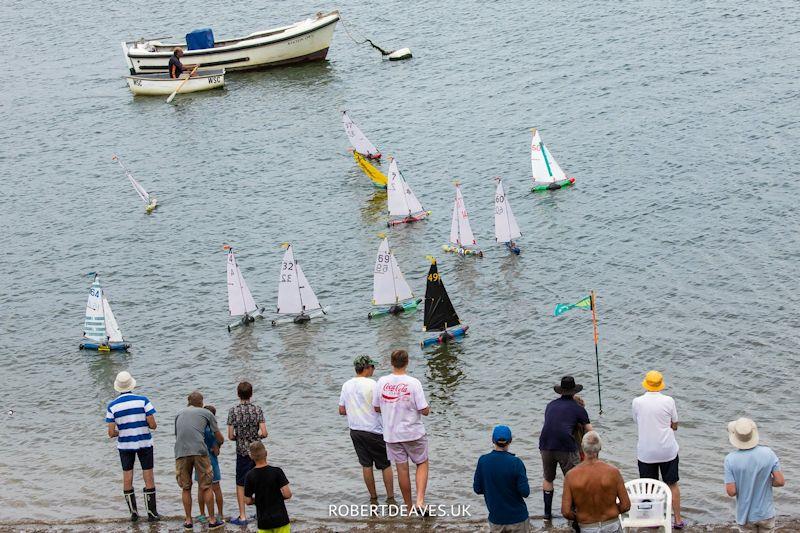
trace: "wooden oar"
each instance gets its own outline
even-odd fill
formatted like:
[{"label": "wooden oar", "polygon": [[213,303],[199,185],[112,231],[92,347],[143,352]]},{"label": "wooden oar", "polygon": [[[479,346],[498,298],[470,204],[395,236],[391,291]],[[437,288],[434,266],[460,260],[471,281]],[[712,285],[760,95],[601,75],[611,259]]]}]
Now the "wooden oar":
[{"label": "wooden oar", "polygon": [[168,98],[166,102],[169,103],[173,100],[183,86],[196,71],[198,69],[199,65],[198,65],[194,67],[194,68],[190,73],[178,86],[175,90]]}]

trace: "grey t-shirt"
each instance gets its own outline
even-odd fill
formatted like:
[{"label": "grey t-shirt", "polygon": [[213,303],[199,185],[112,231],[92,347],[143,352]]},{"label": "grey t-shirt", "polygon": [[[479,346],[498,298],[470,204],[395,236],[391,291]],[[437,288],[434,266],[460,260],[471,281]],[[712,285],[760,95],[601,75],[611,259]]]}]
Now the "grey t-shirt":
[{"label": "grey t-shirt", "polygon": [[183,457],[195,455],[208,455],[207,448],[204,439],[205,428],[209,426],[214,434],[219,431],[216,417],[209,410],[200,407],[188,406],[177,413],[175,420],[175,435],[176,439],[174,447],[174,453],[176,459]]}]

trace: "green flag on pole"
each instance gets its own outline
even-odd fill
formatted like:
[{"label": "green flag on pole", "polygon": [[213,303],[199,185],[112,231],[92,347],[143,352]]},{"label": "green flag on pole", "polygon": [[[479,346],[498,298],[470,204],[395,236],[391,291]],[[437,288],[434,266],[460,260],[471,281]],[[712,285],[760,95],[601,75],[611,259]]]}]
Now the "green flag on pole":
[{"label": "green flag on pole", "polygon": [[554,316],[556,317],[574,308],[578,308],[586,310],[590,310],[592,306],[591,296],[587,296],[576,303],[572,304],[557,303],[554,312]]}]

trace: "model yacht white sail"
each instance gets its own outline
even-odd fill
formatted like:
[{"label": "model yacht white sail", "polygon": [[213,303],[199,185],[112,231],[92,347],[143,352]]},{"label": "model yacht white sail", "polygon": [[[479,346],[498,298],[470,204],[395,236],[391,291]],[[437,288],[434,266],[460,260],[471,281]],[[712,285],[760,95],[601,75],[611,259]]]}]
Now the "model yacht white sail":
[{"label": "model yacht white sail", "polygon": [[[327,310],[323,308],[305,276],[299,263],[294,257],[292,244],[287,243],[281,266],[278,289],[278,303],[276,311],[279,315],[290,316],[293,323],[303,323],[325,314]],[[276,325],[280,322],[274,319],[271,325]]]},{"label": "model yacht white sail", "polygon": [[495,195],[495,233],[496,241],[503,244],[513,253],[519,255],[520,249],[513,240],[521,236],[521,233],[507,197],[500,177],[496,177],[497,185]]},{"label": "model yacht white sail", "polygon": [[128,179],[137,193],[145,204],[145,210],[148,215],[157,207],[157,199],[146,191],[142,185],[134,178],[130,172],[117,155],[113,155],[112,160],[117,161]]},{"label": "model yacht white sail", "polygon": [[375,145],[369,141],[361,130],[352,120],[345,109],[342,113],[342,120],[345,131],[352,146],[355,151],[367,159],[378,160],[381,158],[381,153]]},{"label": "model yacht white sail", "polygon": [[229,312],[231,317],[239,317],[236,321],[228,325],[228,330],[254,322],[256,318],[263,318],[265,307],[259,307],[256,303],[242,274],[232,247],[226,244],[223,248],[227,251],[227,285]]},{"label": "model yacht white sail", "polygon": [[369,313],[368,318],[373,318],[389,314],[396,315],[409,310],[416,310],[422,299],[414,297],[413,293],[398,265],[395,257],[389,246],[388,239],[384,236],[378,251],[373,272],[373,293],[372,304],[380,308]]},{"label": "model yacht white sail", "polygon": [[482,258],[483,252],[477,247],[477,243],[471,228],[459,182],[455,182],[456,193],[452,211],[450,237],[450,245],[442,245],[443,251],[456,253],[460,255],[474,255]]},{"label": "model yacht white sail", "polygon": [[86,306],[83,340],[78,348],[85,349],[93,349],[98,351],[107,352],[112,350],[125,351],[131,346],[125,342],[118,324],[100,283],[98,273],[92,273],[93,279]]},{"label": "model yacht white sail", "polygon": [[532,128],[531,153],[532,175],[534,184],[532,190],[536,192],[551,190],[555,190],[572,185],[576,179],[567,176],[546,146],[541,140],[540,135],[537,129]]},{"label": "model yacht white sail", "polygon": [[390,163],[387,190],[387,200],[390,219],[388,225],[390,226],[413,222],[421,220],[427,217],[431,213],[425,210],[421,203],[413,192],[400,171],[395,158],[390,158]]}]

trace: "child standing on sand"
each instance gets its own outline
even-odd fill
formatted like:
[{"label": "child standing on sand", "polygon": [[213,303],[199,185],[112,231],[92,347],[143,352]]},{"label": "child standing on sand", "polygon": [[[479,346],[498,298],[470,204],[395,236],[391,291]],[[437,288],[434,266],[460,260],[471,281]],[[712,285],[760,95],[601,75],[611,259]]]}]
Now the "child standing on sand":
[{"label": "child standing on sand", "polygon": [[287,478],[281,468],[267,465],[267,451],[262,442],[256,441],[249,446],[249,454],[256,466],[246,474],[244,492],[247,505],[256,505],[258,533],[289,533],[291,529],[289,517],[284,502],[292,497],[292,495]]},{"label": "child standing on sand", "polygon": [[[216,438],[210,428],[206,426],[204,434],[204,438],[212,468],[212,491],[216,500],[217,510],[217,515],[223,517],[223,497],[220,484],[221,478],[221,473],[219,465],[218,458],[220,447],[217,443]],[[198,493],[198,502],[200,514],[195,519],[202,523],[206,523],[205,502],[202,496],[202,493]],[[203,407],[216,416],[216,408],[212,405],[206,405]],[[195,481],[199,481],[197,472],[195,472]],[[209,514],[214,514],[213,508],[209,508]]]}]

